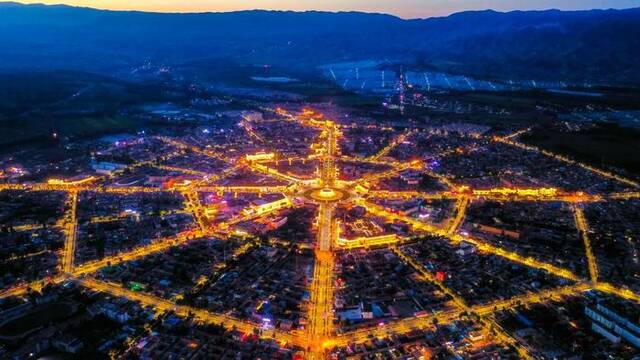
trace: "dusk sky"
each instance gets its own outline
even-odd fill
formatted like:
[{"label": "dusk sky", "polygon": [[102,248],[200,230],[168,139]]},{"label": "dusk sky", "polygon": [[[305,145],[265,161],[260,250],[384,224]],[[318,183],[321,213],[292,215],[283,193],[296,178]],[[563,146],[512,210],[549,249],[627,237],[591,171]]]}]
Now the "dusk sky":
[{"label": "dusk sky", "polygon": [[[156,11],[165,12],[184,12],[227,11],[253,9],[300,10],[321,10],[336,11],[353,10],[394,14],[406,18],[416,18],[447,15],[455,12],[467,10],[493,9],[502,11],[515,10],[545,9],[554,8],[566,10],[602,8],[619,8],[640,7],[640,0],[321,0],[198,0],[142,0],[138,1],[124,0],[43,0],[38,3],[55,4],[63,3],[71,5],[91,7],[104,9]],[[35,3],[30,1],[23,3]]]}]

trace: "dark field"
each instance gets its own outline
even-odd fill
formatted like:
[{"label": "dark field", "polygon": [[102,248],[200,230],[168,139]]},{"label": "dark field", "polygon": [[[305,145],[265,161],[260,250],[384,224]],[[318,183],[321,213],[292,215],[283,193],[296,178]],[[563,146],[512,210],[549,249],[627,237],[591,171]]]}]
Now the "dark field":
[{"label": "dark field", "polygon": [[640,175],[640,150],[639,131],[627,128],[621,128],[615,125],[601,124],[594,128],[577,132],[563,132],[551,129],[537,128],[529,135],[522,139],[526,142],[554,152],[566,155],[599,166],[615,166],[626,170],[636,175]]},{"label": "dark field", "polygon": [[22,334],[52,322],[59,322],[66,318],[74,311],[73,306],[67,303],[55,303],[42,306],[34,311],[23,316],[17,318],[3,325],[0,329],[0,336],[14,336]]}]

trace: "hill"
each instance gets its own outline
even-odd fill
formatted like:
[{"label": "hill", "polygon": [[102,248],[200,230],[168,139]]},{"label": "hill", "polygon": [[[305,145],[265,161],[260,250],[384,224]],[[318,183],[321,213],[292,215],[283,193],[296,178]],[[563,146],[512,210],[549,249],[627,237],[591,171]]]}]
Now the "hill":
[{"label": "hill", "polygon": [[443,70],[495,77],[515,77],[599,81],[611,83],[640,83],[640,69],[635,65],[640,55],[640,9],[575,11],[519,11],[503,13],[492,11],[463,12],[440,18],[405,20],[390,15],[353,12],[330,13],[326,12],[247,11],[224,13],[176,14],[106,11],[65,6],[25,5],[14,3],[0,3],[0,71],[60,69],[111,72],[142,64],[148,60],[170,65],[220,58],[231,59],[243,63],[267,63],[302,68],[335,61],[369,59],[387,59]]}]

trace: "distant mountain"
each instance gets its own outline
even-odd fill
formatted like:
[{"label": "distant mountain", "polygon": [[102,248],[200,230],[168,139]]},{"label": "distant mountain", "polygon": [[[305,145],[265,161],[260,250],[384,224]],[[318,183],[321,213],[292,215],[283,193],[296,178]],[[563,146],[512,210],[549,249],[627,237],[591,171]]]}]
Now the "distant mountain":
[{"label": "distant mountain", "polygon": [[55,69],[83,70],[109,72],[140,64],[147,59],[171,65],[226,58],[242,63],[269,63],[298,68],[346,60],[387,59],[450,71],[494,77],[516,77],[599,81],[617,83],[640,83],[640,9],[562,12],[558,10],[502,13],[493,11],[463,12],[446,17],[415,20],[405,20],[389,15],[352,12],[301,12],[245,11],[224,13],[172,14],[106,11],[65,6],[25,5],[14,3],[0,3],[0,71],[20,69],[38,70]]}]

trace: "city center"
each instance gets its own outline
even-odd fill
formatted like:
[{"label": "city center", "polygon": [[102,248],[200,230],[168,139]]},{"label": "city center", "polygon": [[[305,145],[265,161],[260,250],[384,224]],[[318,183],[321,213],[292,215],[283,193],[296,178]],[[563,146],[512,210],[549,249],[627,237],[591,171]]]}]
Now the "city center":
[{"label": "city center", "polygon": [[0,1],[0,359],[25,360],[175,360],[454,360],[640,359],[640,156],[640,125],[640,7],[640,0],[366,1],[174,1],[59,0],[57,5]]}]

